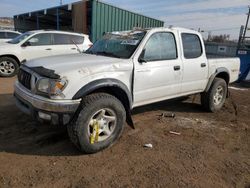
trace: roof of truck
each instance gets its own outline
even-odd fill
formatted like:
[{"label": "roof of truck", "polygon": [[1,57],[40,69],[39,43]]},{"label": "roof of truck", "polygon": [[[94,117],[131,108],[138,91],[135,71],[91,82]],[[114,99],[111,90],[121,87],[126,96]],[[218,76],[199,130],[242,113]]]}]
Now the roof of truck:
[{"label": "roof of truck", "polygon": [[190,33],[199,33],[199,32],[194,30],[180,27],[175,27],[169,26],[171,27],[164,27],[148,28],[144,28],[146,29],[140,28],[134,28],[133,30],[121,31],[115,31],[110,33],[115,34],[125,34],[125,35],[129,33],[130,34],[134,34],[138,32],[153,31],[178,31]]}]

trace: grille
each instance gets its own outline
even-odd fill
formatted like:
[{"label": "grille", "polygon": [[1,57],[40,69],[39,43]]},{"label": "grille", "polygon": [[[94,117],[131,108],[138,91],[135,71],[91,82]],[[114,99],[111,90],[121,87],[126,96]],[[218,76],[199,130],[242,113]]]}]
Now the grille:
[{"label": "grille", "polygon": [[21,69],[20,68],[18,75],[18,81],[25,87],[30,90],[31,88],[31,74]]}]

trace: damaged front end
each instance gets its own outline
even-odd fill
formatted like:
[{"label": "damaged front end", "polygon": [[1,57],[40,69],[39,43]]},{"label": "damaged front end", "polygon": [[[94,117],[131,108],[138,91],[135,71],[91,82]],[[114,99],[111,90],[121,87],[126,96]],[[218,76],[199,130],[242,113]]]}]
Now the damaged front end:
[{"label": "damaged front end", "polygon": [[18,80],[15,84],[15,90],[14,95],[16,99],[16,104],[19,109],[25,113],[30,115],[37,120],[41,122],[50,122],[55,125],[61,124],[64,125],[68,124],[76,111],[81,101],[79,100],[64,99],[63,91],[67,84],[67,78],[61,78],[60,75],[56,74],[54,70],[47,69],[43,67],[34,67],[30,68],[22,64],[18,76]]}]

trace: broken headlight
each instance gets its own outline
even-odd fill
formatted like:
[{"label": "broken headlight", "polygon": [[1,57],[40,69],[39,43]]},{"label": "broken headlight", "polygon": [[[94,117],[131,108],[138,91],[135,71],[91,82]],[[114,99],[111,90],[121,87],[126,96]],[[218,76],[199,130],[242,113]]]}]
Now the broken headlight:
[{"label": "broken headlight", "polygon": [[62,92],[66,86],[67,84],[67,80],[65,79],[53,79],[43,78],[38,80],[36,87],[39,93],[40,92],[46,94],[50,96],[58,96],[62,94]]}]

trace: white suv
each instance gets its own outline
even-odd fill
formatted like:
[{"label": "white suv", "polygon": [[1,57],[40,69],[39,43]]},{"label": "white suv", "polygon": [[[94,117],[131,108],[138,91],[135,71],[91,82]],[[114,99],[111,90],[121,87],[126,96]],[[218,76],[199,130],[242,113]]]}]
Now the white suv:
[{"label": "white suv", "polygon": [[78,53],[86,50],[93,44],[89,39],[89,35],[75,33],[71,32],[67,32],[46,30],[41,30],[37,31],[30,31],[23,34],[5,43],[0,44],[0,76],[5,77],[10,77],[15,75],[18,71],[20,64],[28,60],[49,56]]},{"label": "white suv", "polygon": [[6,30],[0,30],[0,43],[3,43],[8,41],[19,36],[20,35],[22,34],[16,31]]}]

